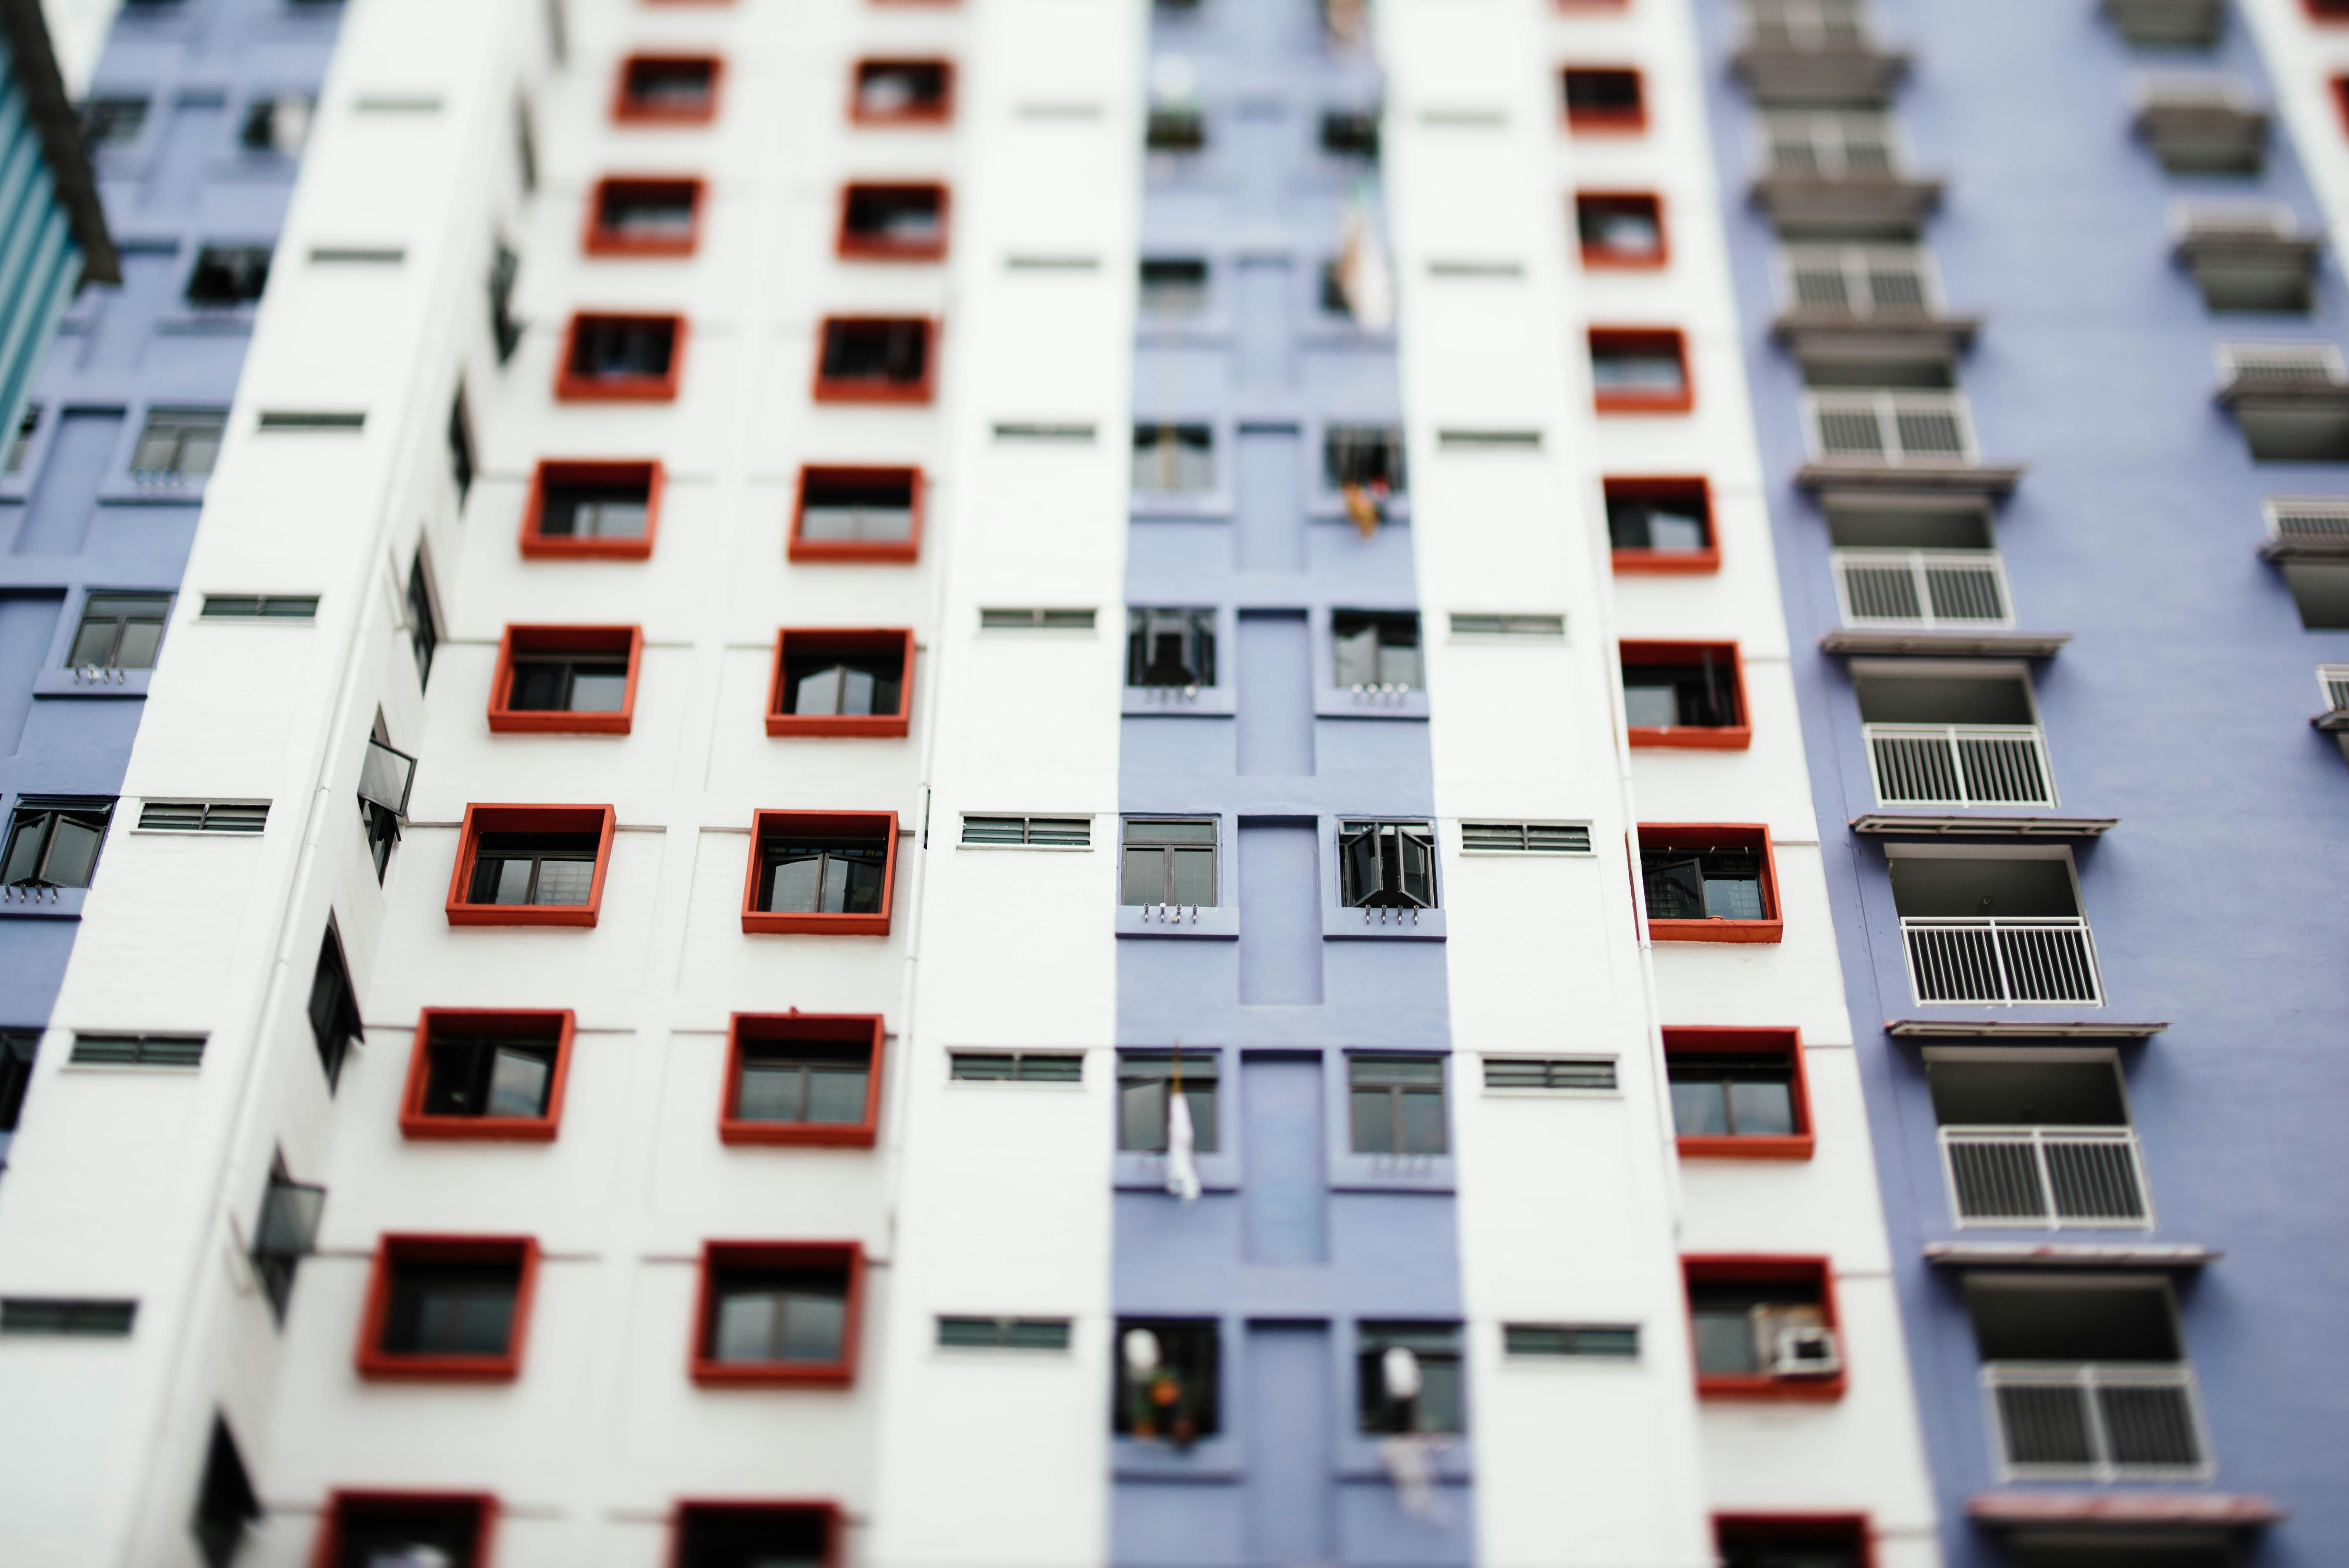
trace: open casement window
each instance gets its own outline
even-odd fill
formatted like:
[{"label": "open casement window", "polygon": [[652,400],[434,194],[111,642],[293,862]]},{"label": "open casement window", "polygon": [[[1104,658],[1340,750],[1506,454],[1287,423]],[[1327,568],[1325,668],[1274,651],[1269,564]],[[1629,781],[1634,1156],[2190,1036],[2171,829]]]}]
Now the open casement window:
[{"label": "open casement window", "polygon": [[830,1503],[752,1503],[729,1502],[683,1502],[678,1509],[673,1568],[837,1568],[841,1552],[838,1510]]},{"label": "open casement window", "polygon": [[1661,941],[1778,942],[1784,935],[1766,827],[1744,824],[1642,825],[1640,830],[1640,861],[1651,939]]},{"label": "open casement window", "polygon": [[133,481],[174,482],[208,476],[212,472],[224,435],[227,412],[223,409],[159,407],[150,409],[129,462]]},{"label": "open casement window", "polygon": [[485,1494],[339,1491],[331,1495],[322,1519],[319,1546],[312,1560],[313,1568],[482,1568],[490,1560],[490,1542],[497,1513],[496,1500]]},{"label": "open casement window", "polygon": [[1816,1149],[1798,1031],[1769,1028],[1667,1028],[1662,1035],[1679,1153],[1683,1157],[1808,1159]]},{"label": "open casement window", "polygon": [[792,1383],[846,1387],[855,1377],[864,1270],[863,1250],[855,1243],[711,1243],[704,1247],[692,1377],[704,1385]]},{"label": "open casement window", "polygon": [[627,734],[630,728],[643,642],[640,627],[507,626],[500,645],[488,714],[489,728],[495,733]]},{"label": "open casement window", "polygon": [[1462,1332],[1457,1325],[1363,1322],[1360,1326],[1356,1358],[1358,1429],[1371,1434],[1457,1433],[1464,1430]]},{"label": "open casement window", "polygon": [[1219,1326],[1215,1321],[1123,1318],[1118,1319],[1112,1427],[1114,1433],[1130,1438],[1168,1441],[1181,1449],[1220,1431],[1220,1385]]},{"label": "open casement window", "polygon": [[571,1011],[425,1009],[419,1021],[399,1120],[403,1134],[410,1139],[552,1140],[558,1130],[574,1026]]},{"label": "open casement window", "polygon": [[1419,618],[1412,612],[1338,611],[1332,614],[1333,684],[1339,690],[1398,692],[1422,689],[1422,669]]},{"label": "open casement window", "polygon": [[154,666],[172,599],[169,594],[90,593],[66,659],[66,667],[86,672],[148,670]]},{"label": "open casement window", "polygon": [[1594,328],[1588,334],[1596,410],[1601,413],[1673,413],[1689,411],[1694,402],[1684,337],[1678,329]]},{"label": "open casement window", "polygon": [[1343,492],[1351,489],[1379,500],[1405,493],[1403,434],[1396,425],[1348,425],[1329,426],[1323,440],[1323,484],[1330,490]]},{"label": "open casement window", "polygon": [[787,628],[779,632],[765,726],[770,736],[829,736],[901,737],[908,733],[916,643],[912,630]]},{"label": "open casement window", "polygon": [[1206,315],[1211,303],[1209,263],[1200,258],[1146,258],[1140,263],[1139,309],[1141,315],[1159,322]]},{"label": "open casement window", "polygon": [[[0,1134],[13,1133],[17,1128],[37,1051],[39,1034],[34,1030],[0,1030]],[[0,1159],[5,1157],[5,1142],[0,1140]]]},{"label": "open casement window", "polygon": [[734,1014],[730,1020],[727,1077],[719,1125],[720,1140],[729,1144],[792,1144],[870,1148],[874,1142],[880,1102],[884,1023],[880,1016],[852,1016]]},{"label": "open casement window", "polygon": [[1578,192],[1575,199],[1576,231],[1582,264],[1587,268],[1650,269],[1664,266],[1669,258],[1660,197],[1651,192]]},{"label": "open casement window", "polygon": [[405,591],[405,603],[409,623],[408,630],[420,689],[429,686],[429,677],[440,637],[440,625],[431,568],[421,542],[412,559]]},{"label": "open casement window", "polygon": [[938,183],[859,183],[845,186],[835,252],[842,259],[868,260],[932,261],[943,258],[947,251],[948,191]]},{"label": "open casement window", "polygon": [[1448,1151],[1444,1061],[1438,1057],[1356,1054],[1348,1058],[1350,1139],[1351,1152],[1362,1155],[1442,1155]]},{"label": "open casement window", "polygon": [[819,403],[929,403],[935,394],[935,323],[924,317],[827,317],[822,324],[812,397]]},{"label": "open casement window", "polygon": [[1864,1515],[1715,1515],[1715,1538],[1722,1568],[1872,1568],[1868,1521]]},{"label": "open casement window", "polygon": [[388,745],[382,717],[378,712],[375,732],[363,755],[357,791],[357,802],[369,855],[379,885],[385,878],[391,851],[399,840],[408,800],[412,787],[416,759]]},{"label": "open casement window", "polygon": [[21,800],[11,820],[4,856],[0,856],[0,883],[12,898],[38,890],[81,889],[89,887],[110,817],[111,801],[44,799],[36,797]]},{"label": "open casement window", "polygon": [[1213,430],[1205,424],[1136,424],[1133,433],[1133,490],[1150,494],[1196,494],[1213,490],[1216,484]]},{"label": "open casement window", "polygon": [[1346,820],[1340,822],[1339,840],[1342,904],[1350,908],[1435,908],[1435,830],[1431,822],[1400,822]]},{"label": "open casement window", "polygon": [[486,283],[492,335],[500,366],[507,364],[520,346],[524,325],[512,311],[513,299],[518,284],[520,259],[501,236],[494,243],[491,268]]},{"label": "open casement window", "polygon": [[1695,1256],[1683,1258],[1700,1396],[1757,1398],[1833,1399],[1841,1397],[1846,1382],[1829,1261],[1818,1257]]},{"label": "open casement window", "polygon": [[252,1524],[263,1517],[263,1511],[238,1448],[224,1420],[217,1413],[212,1421],[205,1461],[190,1528],[207,1568],[232,1568]]},{"label": "open casement window", "polygon": [[798,502],[787,552],[790,560],[889,562],[911,562],[918,557],[924,477],[916,468],[810,467],[801,469]]},{"label": "open casement window", "polygon": [[616,820],[608,806],[468,806],[447,905],[449,923],[462,925],[512,924],[593,926],[595,923]]},{"label": "open casement window", "polygon": [[312,1254],[327,1191],[321,1185],[293,1181],[281,1159],[274,1163],[253,1234],[249,1254],[253,1268],[276,1322],[283,1324],[301,1260]]},{"label": "open casement window", "polygon": [[1126,906],[1216,907],[1219,900],[1216,853],[1218,822],[1211,819],[1131,819],[1124,823],[1123,839],[1122,903]]},{"label": "open casement window", "polygon": [[363,1028],[354,986],[336,927],[330,918],[322,940],[308,999],[307,1013],[316,1045],[331,1089],[338,1085],[339,1075],[352,1044],[364,1042]]},{"label": "open casement window", "polygon": [[1559,73],[1566,125],[1576,133],[1631,133],[1647,129],[1647,112],[1640,72],[1631,68],[1569,67]]},{"label": "open casement window", "polygon": [[697,179],[614,178],[599,180],[590,192],[583,250],[591,256],[690,256],[697,247],[704,185]]},{"label": "open casement window", "polygon": [[1745,748],[1753,733],[1744,697],[1742,659],[1736,644],[1624,642],[1619,645],[1629,743],[1632,748]]},{"label": "open casement window", "polygon": [[1178,1092],[1188,1109],[1193,1127],[1195,1153],[1210,1154],[1218,1151],[1217,1097],[1219,1059],[1214,1051],[1186,1053],[1142,1051],[1122,1053],[1119,1059],[1119,1150],[1123,1152],[1165,1153],[1169,1146],[1168,1125],[1171,1101]]},{"label": "open casement window", "polygon": [[633,55],[623,60],[612,108],[612,119],[623,124],[660,125],[707,124],[716,118],[721,61],[709,56]]},{"label": "open casement window", "polygon": [[953,119],[955,67],[949,60],[932,58],[860,59],[854,67],[850,112],[851,122],[862,125],[942,125]]},{"label": "open casement window", "polygon": [[1216,685],[1216,614],[1213,608],[1132,608],[1128,614],[1127,686],[1137,687],[1203,687]]},{"label": "open casement window", "polygon": [[1604,490],[1614,570],[1619,573],[1705,573],[1718,570],[1722,557],[1713,524],[1708,484],[1702,478],[1607,479]]},{"label": "open casement window", "polygon": [[898,824],[895,813],[762,810],[755,813],[741,928],[749,934],[886,935],[890,926]]},{"label": "open casement window", "polygon": [[651,555],[664,479],[662,465],[652,461],[549,461],[539,463],[525,508],[520,540],[521,553],[527,558],[596,557],[644,560]]},{"label": "open casement window", "polygon": [[529,1237],[386,1235],[379,1241],[356,1362],[361,1377],[372,1379],[510,1381],[518,1377],[538,1261],[538,1244]]},{"label": "open casement window", "polygon": [[677,397],[686,332],[685,318],[676,315],[597,314],[581,313],[571,318],[554,388],[558,401],[671,401]]}]

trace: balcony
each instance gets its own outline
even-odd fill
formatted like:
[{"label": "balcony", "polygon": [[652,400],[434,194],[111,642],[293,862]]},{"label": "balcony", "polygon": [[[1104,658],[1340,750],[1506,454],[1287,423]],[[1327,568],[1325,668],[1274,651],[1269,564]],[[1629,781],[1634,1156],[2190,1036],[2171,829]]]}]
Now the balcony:
[{"label": "balcony", "polygon": [[2282,202],[2192,206],[2181,210],[2175,222],[2174,258],[2193,275],[2210,310],[2306,313],[2312,306],[2313,280],[2322,246],[2317,236],[2302,232],[2292,209]]},{"label": "balcony", "polygon": [[2151,1211],[2134,1131],[2127,1128],[1944,1126],[1940,1130],[1945,1169],[1961,1226],[2043,1226],[2050,1229],[2149,1227]]},{"label": "balcony", "polygon": [[2148,145],[2169,173],[2258,173],[2263,165],[2271,116],[2251,98],[2245,85],[2227,76],[2188,76],[2152,80],[2140,87],[2132,129]]},{"label": "balcony", "polygon": [[1834,554],[1834,571],[1843,624],[1854,627],[1977,630],[2012,625],[2014,621],[2001,558],[1994,551],[1837,551]]},{"label": "balcony", "polygon": [[1991,1006],[2103,1003],[2095,952],[2088,925],[2080,913],[2068,851],[2051,849],[1951,851],[1891,848],[1889,868],[1909,979],[1920,1004]]},{"label": "balcony", "polygon": [[2334,561],[2349,558],[2349,497],[2270,497],[2263,505],[2268,534],[2259,549],[2263,559],[2282,562],[2304,560]]},{"label": "balcony", "polygon": [[1868,36],[1858,0],[1759,0],[1749,7],[1750,27],[1733,60],[1733,68],[1756,101],[1766,106],[1881,106],[1907,71],[1908,57],[1884,48]]},{"label": "balcony", "polygon": [[2130,45],[2144,47],[2208,48],[2217,41],[2223,26],[2224,0],[2103,0],[2102,9]]},{"label": "balcony", "polygon": [[1917,178],[1900,170],[1889,119],[1879,113],[1778,113],[1764,118],[1769,155],[1752,189],[1752,200],[1780,227],[1864,236],[1912,228],[1938,208],[1942,190],[1940,181]]},{"label": "balcony", "polygon": [[1956,726],[1864,725],[1876,797],[1880,806],[2052,806],[2056,805],[2041,732],[2034,727],[1962,727]]},{"label": "balcony", "polygon": [[2325,342],[2224,344],[2218,352],[2220,385],[2215,399],[2235,416],[2255,461],[2349,461],[2349,381],[2338,346]]},{"label": "balcony", "polygon": [[1992,1362],[1982,1367],[1982,1377],[2004,1473],[2014,1480],[2134,1480],[2197,1479],[2208,1472],[2207,1451],[2191,1370],[2182,1364]]},{"label": "balcony", "polygon": [[1955,392],[1875,390],[1818,391],[1806,395],[1805,410],[1813,459],[1795,477],[1806,488],[1941,490],[1992,495],[2007,494],[2020,477],[2020,469],[1984,466],[1979,461],[1965,399]]}]

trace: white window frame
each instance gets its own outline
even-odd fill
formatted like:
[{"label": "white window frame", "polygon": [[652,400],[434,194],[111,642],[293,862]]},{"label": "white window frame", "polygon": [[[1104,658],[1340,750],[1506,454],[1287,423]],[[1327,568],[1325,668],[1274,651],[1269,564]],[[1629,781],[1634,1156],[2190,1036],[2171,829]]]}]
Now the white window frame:
[{"label": "white window frame", "polygon": [[1870,122],[1879,127],[1888,159],[1887,178],[1902,179],[1912,166],[1909,149],[1898,120],[1889,112],[1871,110],[1773,110],[1760,116],[1759,144],[1763,150],[1763,175],[1777,175],[1772,148],[1778,139],[1778,128],[1800,121],[1808,122],[1806,132],[1816,164],[1816,178],[1838,182],[1850,177],[1845,160],[1846,129],[1856,122]]},{"label": "white window frame", "polygon": [[2349,384],[2349,370],[2345,370],[2341,347],[2328,340],[2290,340],[2222,342],[2213,346],[2214,357],[2222,385],[2234,386],[2240,381],[2244,362],[2262,355],[2293,356],[2321,366],[2326,381],[2334,387]]},{"label": "white window frame", "polygon": [[[1969,401],[1961,390],[1899,391],[1886,389],[1822,389],[1803,394],[1805,434],[1812,458],[1822,462],[1879,462],[1888,467],[1907,467],[1919,462],[1975,464],[1981,459]],[[1863,399],[1873,400],[1880,435],[1894,438],[1886,440],[1881,457],[1826,453],[1819,436],[1819,414],[1823,404],[1854,404]],[[1950,411],[1956,419],[1962,450],[1957,454],[1930,453],[1913,458],[1898,448],[1896,412],[1902,405],[1930,406]]]},{"label": "white window frame", "polygon": [[1872,294],[1866,283],[1869,257],[1899,257],[1918,274],[1923,295],[1923,309],[1931,316],[1942,315],[1945,296],[1931,251],[1921,244],[1815,243],[1798,242],[1780,245],[1776,254],[1779,296],[1791,312],[1806,308],[1794,282],[1801,256],[1823,258],[1832,255],[1845,278],[1847,301],[1868,300],[1865,308],[1851,307],[1851,314],[1859,318],[1872,318],[1877,312]]}]

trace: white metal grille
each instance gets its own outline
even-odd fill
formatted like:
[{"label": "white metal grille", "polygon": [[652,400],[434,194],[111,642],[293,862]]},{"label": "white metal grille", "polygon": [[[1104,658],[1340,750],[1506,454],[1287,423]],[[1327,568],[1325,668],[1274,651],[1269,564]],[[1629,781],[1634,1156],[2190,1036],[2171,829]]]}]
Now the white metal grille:
[{"label": "white metal grille", "polygon": [[1916,246],[1790,246],[1783,255],[1790,298],[1797,308],[1817,311],[1841,311],[1860,317],[1919,315],[1930,311],[1937,295],[1925,251]]},{"label": "white metal grille", "polygon": [[1940,626],[1976,628],[2011,624],[2013,617],[2001,560],[1995,552],[1837,551],[1834,555],[1835,575],[1845,624],[1930,628]]},{"label": "white metal grille", "polygon": [[2143,77],[2137,85],[2135,96],[2139,109],[2156,112],[2209,112],[2214,110],[2246,111],[2255,108],[2255,101],[2240,81],[2226,75],[2177,75]]},{"label": "white metal grille", "polygon": [[1940,1139],[1959,1225],[2033,1225],[2053,1228],[2143,1228],[2151,1225],[2151,1210],[2134,1131],[2128,1128],[1942,1127]]},{"label": "white metal grille", "polygon": [[2349,497],[2271,497],[2263,503],[2271,538],[2282,543],[2349,544]]},{"label": "white metal grille", "polygon": [[1904,945],[1912,988],[1920,1003],[1995,1005],[2066,1003],[2103,1005],[2093,943],[2085,920],[2075,917],[1902,917]]},{"label": "white metal grille", "polygon": [[2184,1364],[1991,1362],[1981,1372],[2005,1473],[2018,1479],[2084,1479],[2102,1480],[2196,1477],[2207,1471],[2208,1460],[2191,1370]]},{"label": "white metal grille", "polygon": [[1859,0],[1749,0],[1748,41],[1756,46],[1812,51],[1858,46],[1865,41]]},{"label": "white metal grille", "polygon": [[1971,462],[1975,449],[1965,400],[1956,393],[1911,393],[1878,390],[1809,394],[1806,402],[1814,452],[1824,460],[1878,462],[1890,465]]},{"label": "white metal grille", "polygon": [[2251,388],[2338,386],[2344,380],[2343,359],[2339,347],[2328,343],[2294,343],[2287,344],[2224,344],[2216,350],[2222,380],[2230,387]]},{"label": "white metal grille", "polygon": [[1955,806],[2007,805],[2054,806],[2055,802],[2041,731],[2030,726],[1923,726],[1873,724],[1863,726],[1878,804]]},{"label": "white metal grille", "polygon": [[1894,174],[1897,164],[1891,121],[1881,114],[1848,113],[1777,114],[1764,116],[1764,125],[1769,172],[1783,176],[1806,176],[1831,180],[1881,179]]},{"label": "white metal grille", "polygon": [[2328,711],[2337,712],[2349,710],[2349,665],[2323,665],[2317,667],[2317,678],[2326,699]]},{"label": "white metal grille", "polygon": [[2172,213],[2173,231],[2179,239],[2216,241],[2261,241],[2295,238],[2299,230],[2292,211],[2284,204],[2261,202],[2178,206]]}]

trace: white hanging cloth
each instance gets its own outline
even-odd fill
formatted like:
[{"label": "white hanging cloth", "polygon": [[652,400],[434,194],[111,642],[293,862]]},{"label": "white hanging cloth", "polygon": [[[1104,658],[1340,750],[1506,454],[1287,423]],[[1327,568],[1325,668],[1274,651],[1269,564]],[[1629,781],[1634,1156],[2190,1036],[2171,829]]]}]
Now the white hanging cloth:
[{"label": "white hanging cloth", "polygon": [[1182,1093],[1170,1090],[1168,1111],[1168,1153],[1165,1183],[1166,1191],[1186,1203],[1197,1199],[1202,1190],[1195,1161],[1195,1130],[1187,1102]]}]

